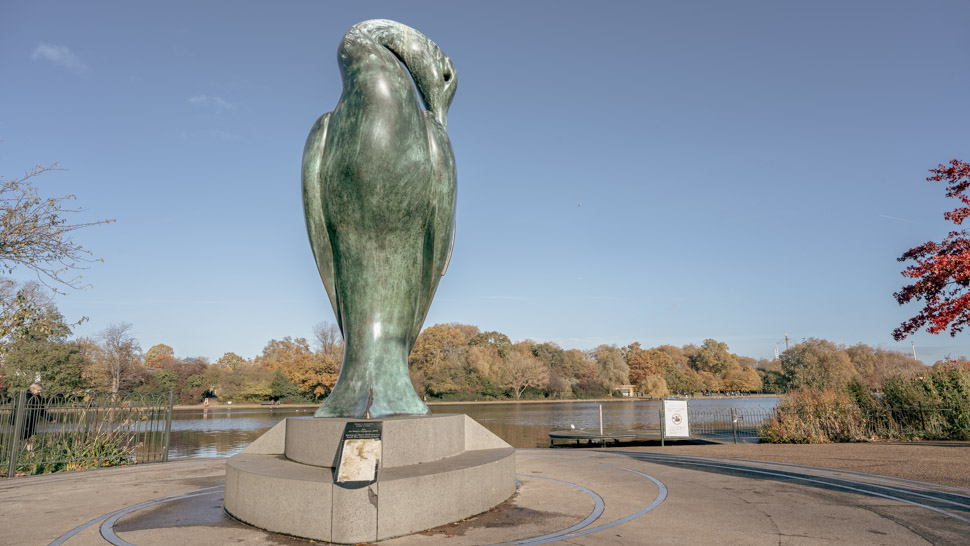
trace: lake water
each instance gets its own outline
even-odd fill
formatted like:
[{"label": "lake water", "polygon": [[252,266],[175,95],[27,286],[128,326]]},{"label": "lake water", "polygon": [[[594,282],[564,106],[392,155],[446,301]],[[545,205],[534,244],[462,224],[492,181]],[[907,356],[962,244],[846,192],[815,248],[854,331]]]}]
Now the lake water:
[{"label": "lake water", "polygon": [[[572,424],[576,429],[597,430],[599,426],[599,405],[603,407],[604,430],[628,430],[658,427],[660,401],[654,400],[617,401],[563,402],[515,402],[484,404],[463,404],[431,405],[432,413],[465,413],[513,446],[520,448],[549,447],[548,432],[569,429]],[[219,407],[205,411],[201,409],[175,410],[173,414],[170,458],[195,457],[226,457],[237,453],[283,418],[298,416],[312,416],[315,408],[237,408]],[[706,399],[689,400],[690,407],[696,409],[770,409],[776,407],[777,397],[760,398]]]}]

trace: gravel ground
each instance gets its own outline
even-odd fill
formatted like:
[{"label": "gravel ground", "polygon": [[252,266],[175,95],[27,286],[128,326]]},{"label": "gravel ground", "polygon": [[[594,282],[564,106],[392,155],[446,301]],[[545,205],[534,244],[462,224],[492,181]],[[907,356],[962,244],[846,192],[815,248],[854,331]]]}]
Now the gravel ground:
[{"label": "gravel ground", "polygon": [[788,444],[689,445],[624,448],[628,450],[659,452],[670,454],[677,453],[757,460],[797,464],[870,473],[953,486],[970,489],[970,442],[949,442],[886,442],[796,445]]}]

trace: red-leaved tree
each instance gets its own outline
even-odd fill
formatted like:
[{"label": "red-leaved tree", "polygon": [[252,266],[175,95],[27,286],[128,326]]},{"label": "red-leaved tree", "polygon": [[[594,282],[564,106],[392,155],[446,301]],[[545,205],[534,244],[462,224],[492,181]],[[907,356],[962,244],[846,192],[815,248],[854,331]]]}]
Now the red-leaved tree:
[{"label": "red-leaved tree", "polygon": [[[970,234],[965,230],[950,232],[942,242],[928,242],[907,251],[897,260],[901,262],[913,259],[916,263],[907,267],[901,274],[906,277],[917,280],[893,295],[900,305],[916,300],[924,302],[924,307],[917,315],[901,324],[891,335],[898,341],[926,326],[926,332],[937,334],[948,329],[953,337],[970,323]],[[948,166],[941,164],[931,171],[927,181],[945,181],[947,185],[946,196],[959,200],[963,205],[943,214],[946,219],[959,226],[970,214],[970,197],[966,194],[970,184],[970,164],[953,158]]]}]

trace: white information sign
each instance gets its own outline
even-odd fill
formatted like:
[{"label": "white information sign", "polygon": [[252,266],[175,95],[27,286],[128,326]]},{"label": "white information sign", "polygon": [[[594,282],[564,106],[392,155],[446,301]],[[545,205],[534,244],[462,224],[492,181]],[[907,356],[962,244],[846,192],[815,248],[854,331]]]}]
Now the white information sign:
[{"label": "white information sign", "polygon": [[688,417],[688,404],[686,400],[663,400],[664,418],[664,428],[663,432],[665,438],[689,438],[690,436]]}]

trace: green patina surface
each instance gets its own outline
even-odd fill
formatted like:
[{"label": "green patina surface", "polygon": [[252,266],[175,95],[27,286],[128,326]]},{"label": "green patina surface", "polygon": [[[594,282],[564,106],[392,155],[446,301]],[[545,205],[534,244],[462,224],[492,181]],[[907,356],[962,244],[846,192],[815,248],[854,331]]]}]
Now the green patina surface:
[{"label": "green patina surface", "polygon": [[407,357],[425,319],[439,281],[447,267],[453,241],[456,191],[455,160],[446,130],[447,112],[457,87],[454,65],[429,38],[408,26],[388,20],[370,20],[355,25],[344,36],[337,50],[344,90],[335,109],[319,118],[310,131],[303,154],[303,200],[309,240],[324,284],[345,341],[344,363],[333,391],[316,412],[317,417],[377,418],[398,415],[423,415],[430,412],[410,383]]}]

